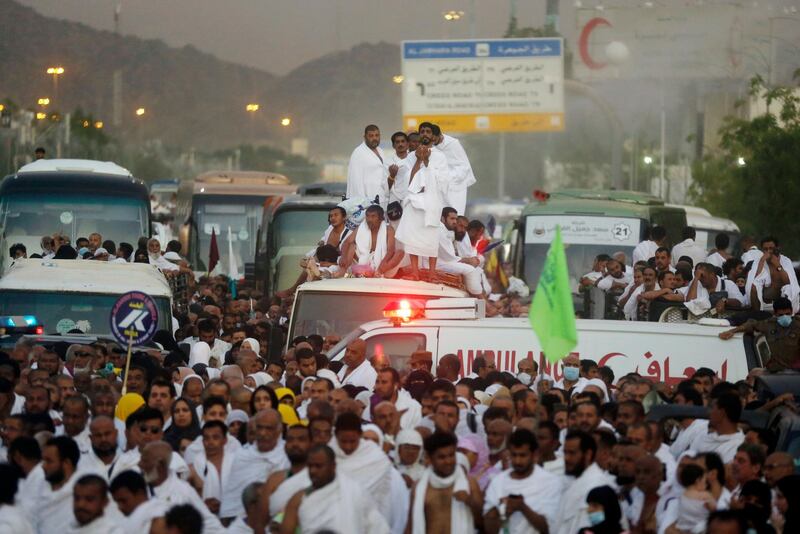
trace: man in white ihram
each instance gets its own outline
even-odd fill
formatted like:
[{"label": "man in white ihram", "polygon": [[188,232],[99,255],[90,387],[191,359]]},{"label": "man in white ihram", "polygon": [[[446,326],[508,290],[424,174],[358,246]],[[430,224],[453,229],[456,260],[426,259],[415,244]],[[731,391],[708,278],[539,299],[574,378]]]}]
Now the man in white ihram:
[{"label": "man in white ihram", "polygon": [[410,279],[419,279],[419,257],[428,258],[431,275],[435,272],[436,261],[439,245],[439,232],[441,211],[444,206],[443,197],[450,180],[450,176],[446,158],[438,149],[430,145],[433,139],[433,134],[430,128],[421,128],[422,143],[414,153],[410,153],[399,170],[396,183],[408,188],[404,196],[403,213],[395,238],[400,242],[405,253],[409,255],[411,266]]},{"label": "man in white ihram", "polygon": [[380,204],[385,207],[387,202],[388,192],[388,185],[384,160],[384,155],[380,147],[380,131],[378,127],[371,124],[366,127],[364,133],[364,142],[355,148],[351,155],[348,168],[347,188],[346,192],[347,198],[366,198],[372,201],[377,197]]},{"label": "man in white ihram", "polygon": [[377,205],[371,205],[366,210],[366,215],[364,220],[355,231],[350,235],[342,246],[341,273],[349,269],[353,274],[368,277],[393,277],[397,270],[403,257],[402,251],[396,250],[394,231],[385,221],[383,208]]},{"label": "man in white ihram", "polygon": [[460,258],[456,253],[454,232],[456,228],[457,220],[456,210],[451,207],[445,207],[442,211],[441,223],[439,235],[439,246],[437,266],[442,271],[463,276],[464,284],[468,292],[475,297],[480,297],[484,295],[481,275],[482,271],[479,267],[480,260],[477,256]]},{"label": "man in white ihram", "polygon": [[[430,125],[437,138],[436,147],[446,156],[451,178],[445,198],[445,204],[456,209],[459,215],[465,214],[467,195],[467,189],[477,182],[467,155],[459,140],[443,133],[437,125]],[[424,125],[430,124],[423,122],[420,126],[420,133]]]}]

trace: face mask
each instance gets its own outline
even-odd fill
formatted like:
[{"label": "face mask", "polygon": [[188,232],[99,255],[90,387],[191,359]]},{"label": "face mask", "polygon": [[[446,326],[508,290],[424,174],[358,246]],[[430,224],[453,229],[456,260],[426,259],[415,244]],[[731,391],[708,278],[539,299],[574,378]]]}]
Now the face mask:
[{"label": "face mask", "polygon": [[564,367],[563,370],[564,377],[567,381],[574,382],[578,380],[579,376],[579,368],[575,367]]},{"label": "face mask", "polygon": [[790,326],[792,322],[792,316],[788,315],[782,315],[777,318],[777,323],[782,327],[786,328]]},{"label": "face mask", "polygon": [[604,510],[597,511],[588,513],[588,519],[591,526],[595,526],[603,522],[605,519]]}]

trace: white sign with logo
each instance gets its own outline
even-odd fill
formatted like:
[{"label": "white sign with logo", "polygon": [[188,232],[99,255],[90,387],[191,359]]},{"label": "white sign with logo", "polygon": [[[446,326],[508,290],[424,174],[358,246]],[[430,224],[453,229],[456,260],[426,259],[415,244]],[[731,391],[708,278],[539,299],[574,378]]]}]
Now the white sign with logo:
[{"label": "white sign with logo", "polygon": [[561,227],[562,240],[566,244],[581,244],[604,245],[623,247],[634,247],[640,242],[641,220],[634,218],[572,215],[537,215],[527,217],[525,233],[525,244],[550,244],[554,237],[557,225]]}]

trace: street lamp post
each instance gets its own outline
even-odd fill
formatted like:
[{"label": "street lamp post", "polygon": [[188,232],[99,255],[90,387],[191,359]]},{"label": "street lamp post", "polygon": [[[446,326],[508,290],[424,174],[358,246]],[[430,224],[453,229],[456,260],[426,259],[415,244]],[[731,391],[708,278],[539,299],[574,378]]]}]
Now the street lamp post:
[{"label": "street lamp post", "polygon": [[255,118],[256,113],[260,110],[260,105],[256,103],[250,103],[245,105],[245,110],[250,117],[249,124],[249,136],[252,142],[255,140],[254,126]]},{"label": "street lamp post", "polygon": [[61,66],[51,66],[46,69],[46,74],[54,76],[53,77],[54,97],[57,102],[58,99],[58,80],[59,76],[65,74],[65,69]]}]

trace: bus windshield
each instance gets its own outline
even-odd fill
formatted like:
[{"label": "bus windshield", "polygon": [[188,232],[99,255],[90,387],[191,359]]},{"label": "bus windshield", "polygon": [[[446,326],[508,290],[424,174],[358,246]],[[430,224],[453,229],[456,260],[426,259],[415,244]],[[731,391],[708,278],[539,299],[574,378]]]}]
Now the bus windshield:
[{"label": "bus windshield", "polygon": [[244,273],[244,264],[253,261],[255,254],[256,236],[261,222],[264,197],[258,196],[233,196],[225,195],[215,196],[194,196],[193,203],[194,222],[196,226],[197,246],[193,247],[193,263],[195,270],[205,270],[209,256],[212,232],[216,234],[217,244],[220,256],[218,270],[229,275],[230,267],[229,253],[230,247],[228,236],[230,231],[232,248],[239,276]]},{"label": "bus windshield", "polygon": [[319,241],[328,224],[328,208],[319,210],[299,210],[279,212],[273,220],[274,247],[271,253],[275,254],[282,248],[299,246],[313,248]]},{"label": "bus windshield", "polygon": [[71,242],[75,243],[78,237],[85,237],[94,232],[100,233],[104,240],[109,239],[117,243],[126,242],[135,246],[140,236],[149,236],[148,220],[149,208],[146,199],[130,197],[94,194],[90,195],[78,192],[72,194],[43,192],[34,194],[28,193],[10,193],[3,198],[0,211],[3,215],[2,223],[6,238],[9,243],[23,243],[30,254],[40,251],[40,241],[43,236],[59,232],[70,238]]},{"label": "bus windshield", "polygon": [[[35,315],[44,328],[45,334],[66,334],[75,328],[85,334],[100,335],[111,335],[109,316],[112,308],[120,295],[79,294],[33,291],[0,291],[0,315]],[[159,329],[171,329],[171,311],[169,299],[165,297],[155,297],[159,314]]]},{"label": "bus windshield", "polygon": [[617,252],[624,252],[630,265],[633,250],[638,243],[643,225],[641,220],[636,218],[568,215],[535,215],[526,217],[523,253],[524,280],[532,289],[536,285],[552,240],[555,235],[555,225],[560,226],[568,265],[570,284],[573,292],[577,291],[580,278],[591,270],[594,258],[600,254],[612,255]]}]

